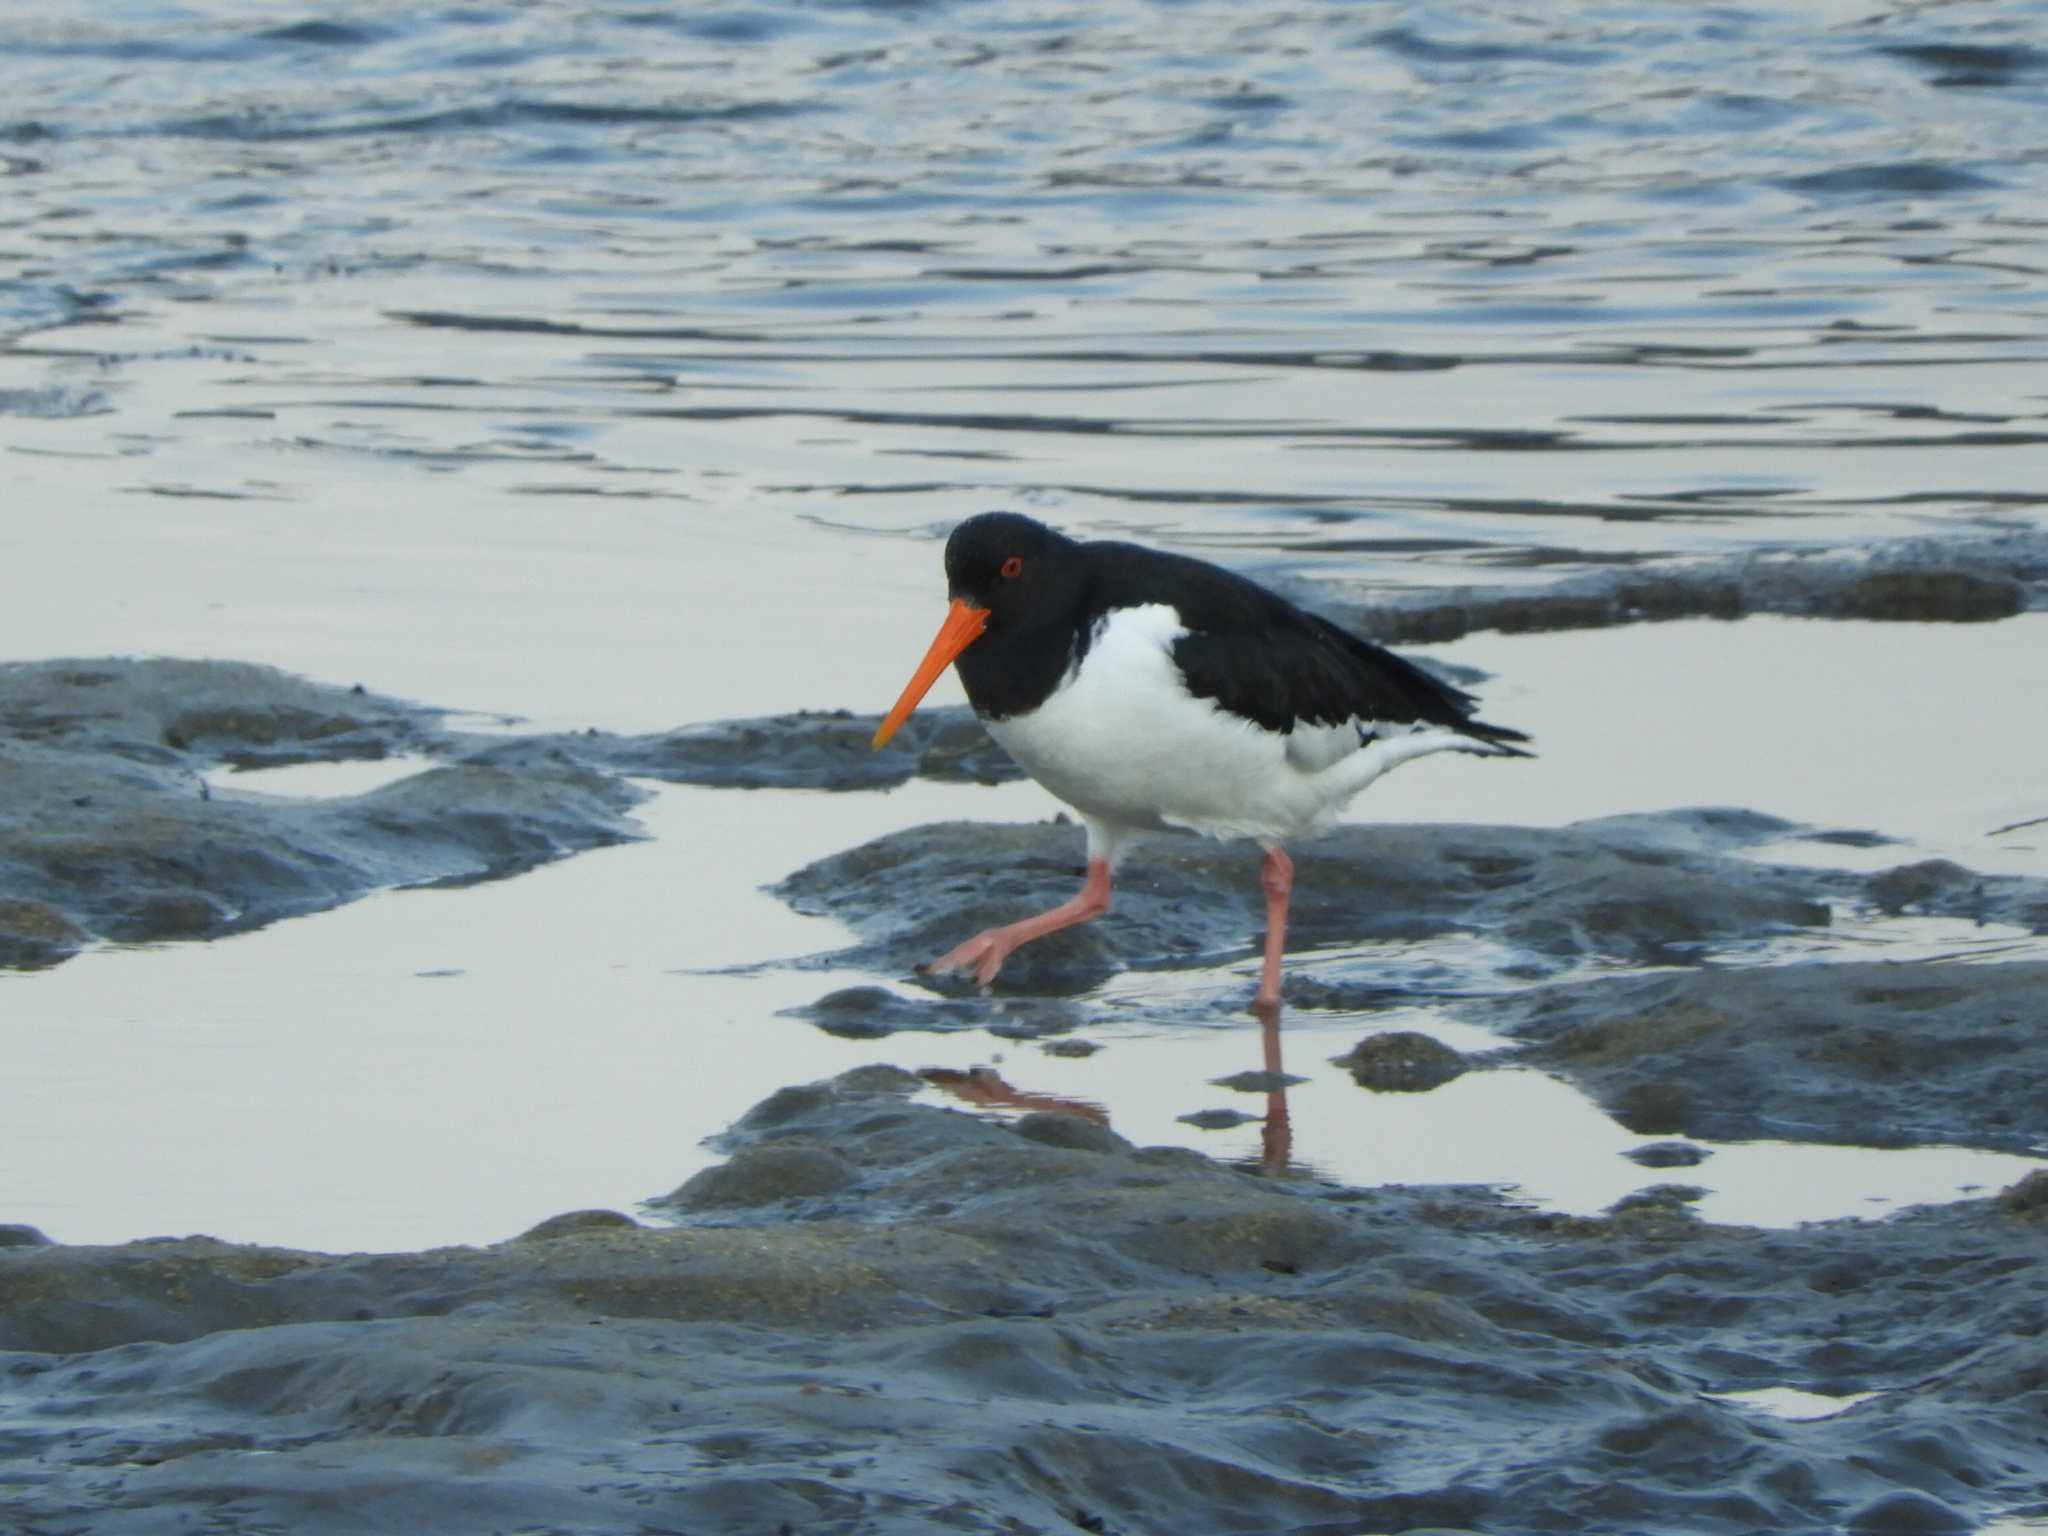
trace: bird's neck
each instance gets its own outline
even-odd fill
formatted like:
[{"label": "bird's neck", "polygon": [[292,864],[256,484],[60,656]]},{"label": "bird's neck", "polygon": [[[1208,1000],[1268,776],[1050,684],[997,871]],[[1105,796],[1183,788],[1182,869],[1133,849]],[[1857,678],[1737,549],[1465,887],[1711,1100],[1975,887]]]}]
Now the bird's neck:
[{"label": "bird's neck", "polygon": [[984,719],[1005,719],[1029,712],[1044,702],[1060,684],[1073,663],[1079,631],[1075,621],[1055,621],[1024,628],[1008,626],[990,630],[959,656],[955,665],[972,708]]}]

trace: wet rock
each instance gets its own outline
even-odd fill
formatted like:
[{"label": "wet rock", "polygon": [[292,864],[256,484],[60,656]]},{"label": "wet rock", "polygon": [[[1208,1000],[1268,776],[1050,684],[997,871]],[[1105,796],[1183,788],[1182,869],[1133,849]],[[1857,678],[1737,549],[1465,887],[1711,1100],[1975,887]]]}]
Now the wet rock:
[{"label": "wet rock", "polygon": [[612,771],[671,782],[742,788],[879,789],[917,778],[996,784],[1021,777],[1021,772],[987,735],[969,710],[957,707],[918,711],[905,723],[887,748],[877,752],[871,743],[881,717],[844,711],[799,713],[695,725],[652,738],[574,737],[560,742],[584,760]]},{"label": "wet rock", "polygon": [[1682,1207],[1703,1199],[1710,1192],[1701,1186],[1678,1184],[1658,1184],[1637,1190],[1617,1201],[1609,1209],[1612,1214],[1653,1207]]},{"label": "wet rock", "polygon": [[[109,1529],[233,1519],[318,1536],[361,1530],[366,1517],[402,1529],[1073,1529],[1077,1515],[1107,1531],[1464,1529],[1616,1534],[1839,1527],[1895,1532],[1963,1528],[2038,1495],[2038,1325],[2048,1306],[2038,1233],[1988,1200],[1780,1232],[1714,1227],[1668,1190],[1596,1219],[1543,1215],[1477,1190],[1337,1190],[1308,1179],[1270,1180],[1079,1127],[1089,1145],[1047,1144],[1076,1130],[1039,1115],[1018,1125],[905,1101],[910,1074],[889,1067],[780,1091],[728,1132],[734,1163],[823,1148],[854,1171],[856,1198],[716,1206],[665,1229],[574,1213],[544,1238],[412,1254],[312,1255],[189,1239],[108,1247],[0,1249],[0,1409],[9,1427],[9,1519],[25,1529]],[[1826,1420],[1785,1426],[1708,1395],[1773,1383],[1881,1395]]]},{"label": "wet rock", "polygon": [[1176,1117],[1178,1122],[1188,1124],[1202,1130],[1228,1130],[1244,1124],[1257,1122],[1261,1117],[1238,1110],[1226,1108],[1216,1108],[1186,1113]]},{"label": "wet rock", "polygon": [[1508,1059],[1558,1072],[1586,1090],[1633,1131],[1726,1140],[1781,1137],[1878,1146],[1949,1143],[2020,1152],[2037,1150],[2041,1129],[2037,1108],[2012,1092],[2015,1083],[2048,1081],[2048,964],[2029,962],[1967,967],[1920,967],[1844,962],[1617,978],[1543,988],[1463,1006],[1463,1015],[1529,1042]]},{"label": "wet rock", "polygon": [[1306,1082],[1306,1078],[1278,1071],[1248,1070],[1211,1080],[1212,1085],[1244,1093],[1272,1093]]},{"label": "wet rock", "polygon": [[1916,907],[1930,911],[1955,908],[1959,901],[1975,904],[1981,899],[1984,878],[1949,860],[1929,860],[1888,870],[1870,877],[1867,888],[1871,903],[1888,915],[1897,915]]},{"label": "wet rock", "polygon": [[[1664,964],[1694,957],[1704,948],[1827,923],[1831,892],[1860,887],[1860,878],[1769,868],[1722,852],[1782,833],[1790,824],[1739,812],[1691,811],[1660,818],[1612,818],[1557,829],[1469,826],[1354,826],[1299,843],[1290,932],[1295,948],[1461,932],[1482,933],[1518,950],[1510,964],[1555,970],[1588,955]],[[861,942],[815,962],[905,974],[979,929],[1045,909],[1071,896],[1082,878],[1081,830],[1062,824],[945,823],[908,829],[808,865],[774,887],[798,911],[835,917],[851,926]],[[1255,857],[1239,845],[1165,834],[1148,841],[1120,869],[1117,902],[1103,918],[1020,949],[996,981],[997,996],[1072,995],[1089,990],[1120,968],[1204,964],[1251,951],[1264,929]],[[1310,979],[1292,984],[1290,1000],[1331,984]],[[972,984],[948,979],[931,983],[967,994]]]},{"label": "wet rock", "polygon": [[[933,710],[912,718],[896,751],[870,750],[876,718],[817,713],[716,723],[654,737],[622,738],[593,733],[508,737],[450,730],[444,712],[352,688],[331,687],[253,664],[153,659],[0,664],[0,967],[52,965],[99,938],[135,942],[216,937],[333,906],[382,887],[502,878],[554,858],[636,836],[628,811],[645,795],[627,776],[740,787],[875,788],[923,776],[991,782],[1017,775],[966,710]],[[401,755],[431,758],[436,766],[361,796],[316,801],[265,792],[260,774],[212,788],[202,774]]]},{"label": "wet rock", "polygon": [[70,956],[90,942],[89,934],[54,907],[43,902],[0,899],[0,967],[32,968],[50,965]]},{"label": "wet rock", "polygon": [[2024,610],[2028,593],[2019,581],[2002,574],[1959,569],[1876,570],[1849,581],[1817,607],[1826,616],[1922,622],[1980,622],[2009,617]]},{"label": "wet rock", "polygon": [[1423,1092],[1461,1076],[1468,1066],[1462,1054],[1427,1035],[1411,1031],[1396,1031],[1364,1037],[1349,1053],[1334,1059],[1349,1070],[1357,1084],[1376,1092]]},{"label": "wet rock", "polygon": [[1586,628],[1683,618],[1735,619],[1750,614],[1908,622],[1984,622],[2048,604],[2048,534],[2026,528],[1983,537],[1903,540],[1846,555],[1833,550],[1752,552],[1717,561],[1688,559],[1661,563],[1629,563],[1566,577],[1545,586],[1510,585],[1355,595],[1337,587],[1297,585],[1293,594],[1358,632],[1387,644],[1445,641],[1476,631],[1525,632]]},{"label": "wet rock", "polygon": [[640,1224],[623,1213],[605,1209],[589,1209],[564,1213],[544,1220],[521,1234],[515,1241],[524,1242],[549,1241],[591,1232],[637,1228]]},{"label": "wet rock", "polygon": [[52,1245],[52,1240],[37,1228],[24,1224],[8,1223],[0,1225],[0,1248],[46,1247]]},{"label": "wet rock", "polygon": [[1869,1536],[1938,1536],[1942,1533],[1965,1532],[1975,1528],[1975,1523],[1941,1500],[1912,1490],[1902,1490],[1873,1500],[1850,1512],[1843,1523],[1849,1531]]},{"label": "wet rock", "polygon": [[1133,1150],[1131,1144],[1101,1123],[1075,1114],[1039,1111],[1022,1116],[1012,1127],[1015,1134],[1044,1145],[1101,1153]]},{"label": "wet rock", "polygon": [[755,1206],[836,1193],[855,1182],[857,1169],[829,1147],[803,1140],[783,1140],[741,1149],[727,1163],[703,1170],[658,1203],[681,1210]]},{"label": "wet rock", "polygon": [[2048,1169],[2041,1169],[2029,1174],[2001,1193],[1998,1198],[2000,1206],[2009,1213],[2033,1220],[2048,1218]]},{"label": "wet rock", "polygon": [[440,712],[359,690],[328,686],[252,663],[158,659],[75,660],[0,664],[0,735],[24,743],[161,766],[184,760],[252,766],[351,757],[376,757],[429,747],[440,739]]},{"label": "wet rock", "polygon": [[329,907],[378,888],[494,878],[635,834],[628,813],[642,793],[619,780],[538,753],[519,763],[459,760],[358,796],[325,801],[207,791],[198,772],[228,762],[378,754],[398,750],[455,750],[433,711],[237,663],[148,661],[0,665],[0,880],[9,895],[0,917],[0,963],[49,964],[97,937],[133,942],[210,937]]},{"label": "wet rock", "polygon": [[1649,1168],[1663,1168],[1697,1166],[1712,1155],[1711,1149],[1686,1142],[1666,1141],[1649,1144],[1629,1150],[1623,1155],[1641,1166]]},{"label": "wet rock", "polygon": [[1054,1000],[1020,998],[993,1010],[981,1000],[905,997],[878,986],[860,986],[836,990],[812,1004],[782,1011],[781,1016],[808,1019],[826,1033],[846,1039],[877,1039],[902,1031],[942,1033],[964,1030],[985,1030],[1004,1039],[1036,1039],[1074,1029],[1080,1017]]}]

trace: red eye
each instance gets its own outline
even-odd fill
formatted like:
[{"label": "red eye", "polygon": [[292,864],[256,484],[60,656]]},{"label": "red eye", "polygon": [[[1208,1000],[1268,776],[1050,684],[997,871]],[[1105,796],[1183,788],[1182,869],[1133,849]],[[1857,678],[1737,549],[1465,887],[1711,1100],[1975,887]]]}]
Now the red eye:
[{"label": "red eye", "polygon": [[1005,560],[1000,568],[1000,574],[1006,578],[1015,578],[1022,574],[1024,563],[1021,557],[1013,555]]}]

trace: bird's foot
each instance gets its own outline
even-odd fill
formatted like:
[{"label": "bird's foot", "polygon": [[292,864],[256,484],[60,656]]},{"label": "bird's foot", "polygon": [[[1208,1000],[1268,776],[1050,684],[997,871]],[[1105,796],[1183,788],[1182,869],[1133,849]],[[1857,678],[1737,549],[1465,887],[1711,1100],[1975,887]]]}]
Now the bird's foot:
[{"label": "bird's foot", "polygon": [[984,987],[992,984],[1015,945],[1003,929],[988,929],[920,968],[927,974],[942,974],[970,970],[976,985]]}]

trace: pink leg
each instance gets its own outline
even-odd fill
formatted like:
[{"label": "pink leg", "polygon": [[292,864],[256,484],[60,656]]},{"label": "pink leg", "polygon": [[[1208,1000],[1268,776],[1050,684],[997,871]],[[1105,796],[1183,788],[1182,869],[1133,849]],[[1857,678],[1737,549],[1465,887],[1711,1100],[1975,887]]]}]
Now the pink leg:
[{"label": "pink leg", "polygon": [[1267,900],[1267,931],[1261,980],[1254,1007],[1261,1011],[1278,1009],[1281,1001],[1281,964],[1294,866],[1282,848],[1275,846],[1266,851],[1262,867],[1262,880]]},{"label": "pink leg", "polygon": [[1110,907],[1111,877],[1109,861],[1093,857],[1088,861],[1086,881],[1080,892],[1066,903],[1032,918],[982,932],[926,966],[925,970],[932,973],[972,969],[976,983],[985,986],[992,982],[1011,953],[1024,944],[1051,933],[1094,919]]}]

